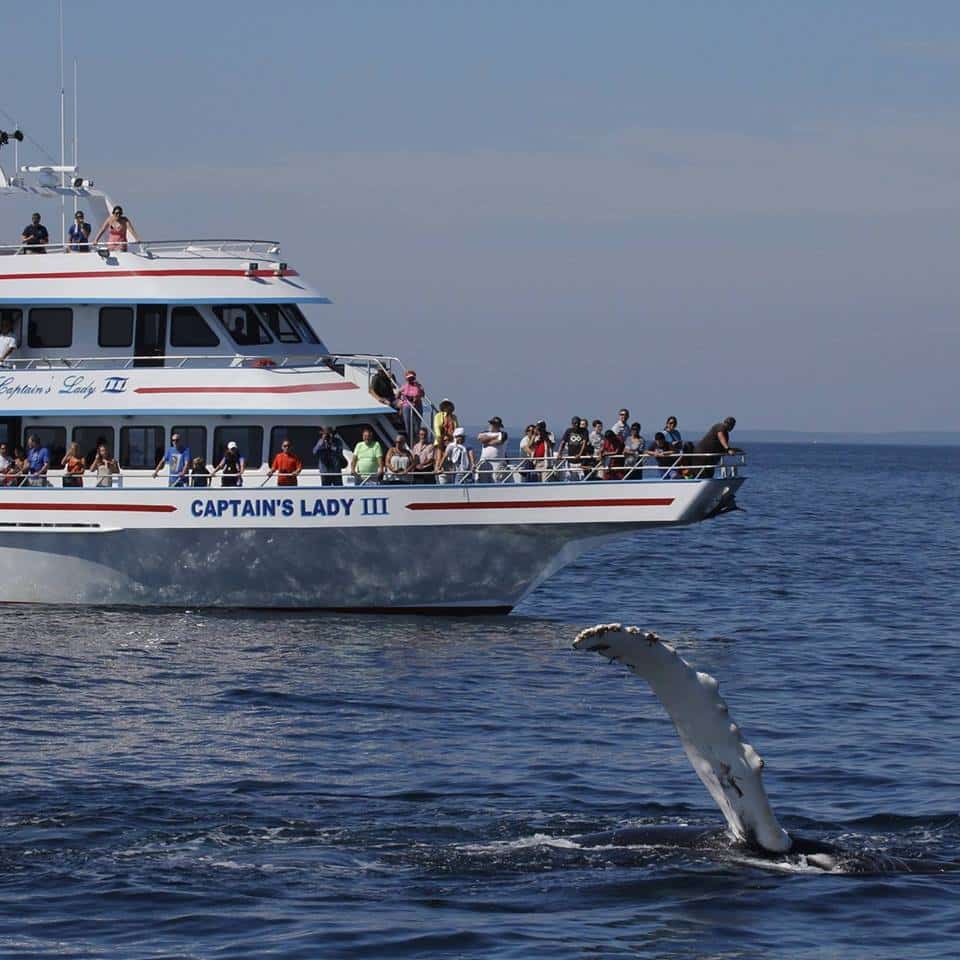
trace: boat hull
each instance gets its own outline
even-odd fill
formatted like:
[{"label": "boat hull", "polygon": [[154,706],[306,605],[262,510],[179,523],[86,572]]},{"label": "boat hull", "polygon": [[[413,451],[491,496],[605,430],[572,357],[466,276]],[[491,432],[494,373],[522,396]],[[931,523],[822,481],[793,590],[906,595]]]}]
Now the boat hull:
[{"label": "boat hull", "polygon": [[[312,516],[308,511],[332,497],[357,497],[357,491],[308,488],[280,492],[295,505],[290,517],[246,519],[233,504],[277,499],[277,491],[89,491],[90,502],[66,490],[4,491],[0,497],[0,600],[46,604],[286,608],[479,612],[506,612],[551,574],[600,542],[643,528],[694,522],[708,512],[723,493],[740,485],[738,478],[688,484],[642,483],[537,485],[538,491],[441,489],[369,490],[385,512]],[[425,503],[436,506],[432,512],[417,507]],[[480,506],[461,510],[464,502]]]}]

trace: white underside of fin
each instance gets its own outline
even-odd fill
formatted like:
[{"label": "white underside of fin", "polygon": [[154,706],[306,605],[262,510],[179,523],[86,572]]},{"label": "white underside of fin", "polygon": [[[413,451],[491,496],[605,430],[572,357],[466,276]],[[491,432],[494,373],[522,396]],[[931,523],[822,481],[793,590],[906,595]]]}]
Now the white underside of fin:
[{"label": "white underside of fin", "polygon": [[719,694],[717,681],[708,674],[698,672],[655,634],[619,624],[603,624],[583,630],[574,641],[574,646],[620,662],[647,681],[671,717],[690,762],[722,812],[734,837],[739,840],[753,843],[770,852],[780,853],[789,851],[792,840],[776,819],[763,786],[761,775],[763,762],[752,746],[742,739],[739,728],[729,716],[727,705]]}]

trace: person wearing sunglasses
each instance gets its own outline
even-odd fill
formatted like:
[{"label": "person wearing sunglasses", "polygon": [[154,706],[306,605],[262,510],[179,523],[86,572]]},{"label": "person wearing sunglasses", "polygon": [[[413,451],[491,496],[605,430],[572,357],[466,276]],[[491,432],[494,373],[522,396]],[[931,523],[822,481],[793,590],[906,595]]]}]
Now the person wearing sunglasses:
[{"label": "person wearing sunglasses", "polygon": [[85,219],[85,214],[81,211],[77,211],[74,215],[74,224],[72,224],[68,232],[68,243],[66,248],[67,252],[89,252],[90,248],[89,241],[91,230],[91,226]]},{"label": "person wearing sunglasses", "polygon": [[98,243],[104,232],[108,233],[108,249],[112,251],[126,252],[128,239],[139,241],[139,237],[131,220],[125,216],[121,206],[115,205],[112,210],[111,214],[104,222],[94,239],[94,243]]}]

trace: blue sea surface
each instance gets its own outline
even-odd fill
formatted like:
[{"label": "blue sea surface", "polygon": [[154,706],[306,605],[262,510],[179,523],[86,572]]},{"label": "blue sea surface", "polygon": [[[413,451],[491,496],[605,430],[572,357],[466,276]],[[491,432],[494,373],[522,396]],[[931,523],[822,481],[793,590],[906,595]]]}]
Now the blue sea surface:
[{"label": "blue sea surface", "polygon": [[[939,958],[957,955],[960,932],[960,723],[957,710],[960,541],[960,448],[756,444],[740,501],[746,510],[688,528],[633,534],[582,558],[542,586],[510,617],[468,619],[235,612],[6,608],[0,629],[0,958],[637,957]],[[829,873],[751,858],[728,841],[721,815],[692,771],[667,716],[642,680],[569,645],[582,627],[611,619],[655,629],[699,669],[717,676],[733,717],[766,761],[765,782],[778,817],[790,831],[846,850],[846,871]],[[625,828],[639,828],[639,842],[612,842]]]}]

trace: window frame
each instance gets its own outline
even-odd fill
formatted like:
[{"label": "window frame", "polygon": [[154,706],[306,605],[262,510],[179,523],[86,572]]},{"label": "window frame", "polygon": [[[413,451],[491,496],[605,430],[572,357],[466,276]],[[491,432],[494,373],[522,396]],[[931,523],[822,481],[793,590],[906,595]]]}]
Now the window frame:
[{"label": "window frame", "polygon": [[[258,312],[252,304],[216,304],[211,307],[212,311],[223,329],[235,344],[242,347],[259,347],[271,345],[274,341],[269,331],[264,324]],[[252,322],[262,335],[260,339],[254,342],[239,338],[227,325],[223,315],[225,310],[243,310],[248,323]]]},{"label": "window frame", "polygon": [[[264,427],[259,424],[234,424],[229,424],[214,426],[211,465],[216,466],[222,458],[226,445],[231,439],[237,441],[240,454],[244,460],[246,470],[256,470],[263,466],[264,462],[263,446],[264,442]],[[245,449],[245,441],[241,441],[238,437],[230,435],[232,431],[257,431],[259,435],[259,440],[254,453],[249,446]]]},{"label": "window frame", "polygon": [[[78,431],[86,431],[95,432],[102,436],[110,454],[115,455],[116,428],[112,425],[104,424],[100,425],[73,425],[71,432],[71,442],[81,443],[77,438]],[[88,467],[95,457],[97,445],[95,441],[92,452],[84,449],[85,444],[80,444],[82,454]]]},{"label": "window frame", "polygon": [[[120,434],[119,449],[113,453],[120,464],[121,469],[136,470],[153,470],[166,449],[166,428],[159,424],[137,424],[133,425],[121,425]],[[132,465],[129,460],[129,444],[128,437],[131,430],[149,430],[160,431],[160,445],[154,447],[155,453],[155,459],[147,465]]]},{"label": "window frame", "polygon": [[[22,447],[24,451],[28,452],[27,439],[31,434],[37,434],[41,447],[46,447],[49,454],[48,472],[55,470],[62,470],[62,460],[65,455],[67,447],[67,432],[65,426],[61,426],[41,424],[31,424],[25,421],[22,427]],[[58,445],[54,442],[45,442],[40,436],[45,432],[58,432],[62,435],[62,445]]]}]

